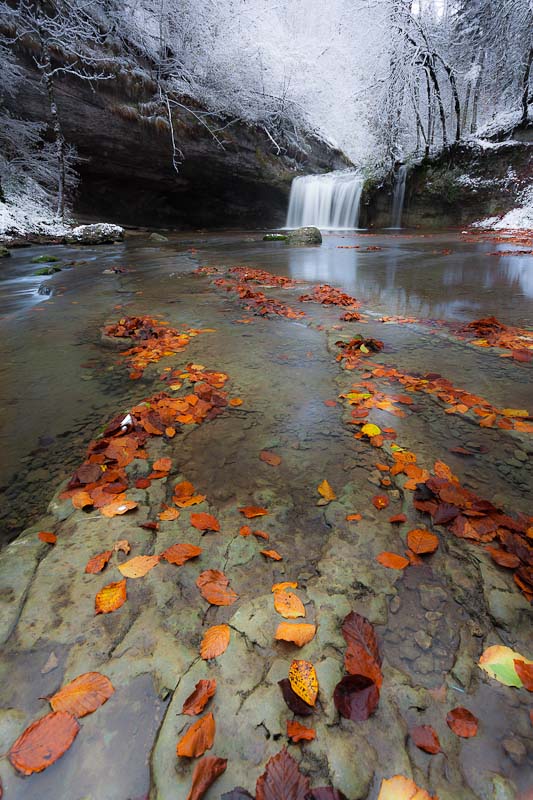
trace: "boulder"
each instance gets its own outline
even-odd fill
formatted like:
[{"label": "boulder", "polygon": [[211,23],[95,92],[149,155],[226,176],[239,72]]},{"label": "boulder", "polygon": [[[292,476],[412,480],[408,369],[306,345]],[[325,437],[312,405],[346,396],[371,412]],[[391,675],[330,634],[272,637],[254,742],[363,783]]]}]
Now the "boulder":
[{"label": "boulder", "polygon": [[118,225],[107,223],[95,223],[97,224],[82,225],[75,228],[65,237],[65,241],[69,244],[93,245],[98,244],[113,243],[124,240],[124,229]]},{"label": "boulder", "polygon": [[167,242],[168,238],[165,236],[155,232],[154,232],[149,235],[149,240],[153,242]]},{"label": "boulder", "polygon": [[287,232],[286,238],[289,244],[296,245],[313,245],[322,243],[322,237],[319,229],[312,226],[308,226],[295,229]]},{"label": "boulder", "polygon": [[7,248],[3,247],[0,247],[0,258],[3,258],[8,257],[12,254],[10,252]]}]

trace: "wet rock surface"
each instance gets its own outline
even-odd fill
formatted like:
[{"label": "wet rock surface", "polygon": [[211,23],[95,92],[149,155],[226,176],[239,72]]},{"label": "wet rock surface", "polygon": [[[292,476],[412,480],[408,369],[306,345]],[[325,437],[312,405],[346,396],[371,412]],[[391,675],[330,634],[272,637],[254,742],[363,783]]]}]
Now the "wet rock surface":
[{"label": "wet rock surface", "polygon": [[[94,405],[58,440],[45,434],[38,450],[21,467],[12,497],[56,490],[45,515],[0,552],[0,751],[6,752],[25,727],[50,709],[44,699],[80,673],[97,670],[111,679],[116,692],[102,708],[80,720],[82,729],[68,753],[42,773],[23,779],[2,759],[0,773],[6,798],[51,800],[61,796],[97,800],[167,800],[188,795],[193,764],[176,756],[176,743],[193,719],[180,711],[199,679],[216,678],[218,690],[207,708],[215,715],[217,729],[212,754],[228,759],[227,770],[204,796],[213,800],[240,785],[252,793],[268,759],[286,744],[313,786],[333,785],[351,800],[376,800],[381,780],[400,772],[443,800],[496,800],[526,796],[532,788],[533,736],[530,693],[494,682],[476,664],[486,646],[503,643],[533,658],[532,608],[514,584],[510,572],[496,565],[482,548],[435,526],[440,548],[420,565],[400,571],[383,567],[375,558],[382,551],[404,552],[407,530],[428,526],[429,518],[413,508],[412,494],[398,477],[387,487],[375,465],[387,456],[367,440],[354,438],[349,415],[338,396],[360,379],[359,370],[343,370],[335,360],[337,339],[354,335],[354,323],[339,323],[339,309],[307,303],[303,320],[251,315],[234,295],[212,285],[213,276],[191,274],[197,264],[223,267],[226,256],[206,250],[182,258],[182,272],[170,276],[177,256],[169,256],[168,267],[147,277],[140,269],[107,278],[115,287],[87,322],[83,348],[92,354],[84,389]],[[243,401],[202,426],[184,425],[174,438],[153,437],[146,445],[148,460],[136,459],[128,468],[132,481],[146,476],[157,457],[171,457],[171,475],[127,494],[140,504],[136,510],[108,520],[97,511],[78,510],[60,496],[66,480],[84,459],[84,448],[110,418],[167,387],[165,368],[182,369],[190,362],[227,373],[229,396]],[[509,511],[529,513],[531,439],[501,429],[485,430],[443,412],[433,398],[416,394],[416,411],[402,419],[378,411],[377,424],[394,426],[399,444],[415,452],[424,468],[443,458],[468,486],[485,496],[499,496]],[[463,345],[369,318],[355,329],[385,342],[371,363],[395,363],[399,369],[430,370],[440,358],[443,375],[479,392],[479,376],[467,368],[481,358],[491,402],[514,406],[521,389],[498,381],[501,360],[464,349]],[[361,724],[341,718],[333,702],[333,689],[344,673],[342,620],[353,609],[377,628],[384,680],[377,712]],[[116,348],[104,347],[99,328],[126,314],[160,314],[172,325],[214,329],[191,340],[187,350],[148,367],[141,378],[132,382]],[[201,546],[201,556],[179,567],[162,561],[143,578],[127,580],[127,602],[114,613],[94,616],[94,596],[104,585],[122,578],[117,566],[132,556],[159,553],[178,541]],[[288,745],[285,722],[293,718],[278,687],[295,657],[313,662],[321,688],[312,716],[299,719],[317,731],[314,742]],[[316,637],[302,648],[273,639],[281,617],[275,612],[271,587],[279,581],[296,581],[308,622],[317,625]],[[138,525],[156,519],[163,502],[171,503],[173,485],[187,479],[207,499],[152,531]],[[240,598],[232,607],[215,607],[202,600],[195,583],[200,571],[222,569]],[[248,523],[266,532],[283,560],[275,563],[260,554],[265,542],[238,534],[245,521],[238,508],[263,505],[270,513]],[[231,628],[227,652],[209,663],[200,658],[199,647],[206,628],[226,622]],[[445,725],[448,710],[465,705],[481,722],[474,739],[460,739]],[[433,725],[443,751],[432,756],[416,748],[407,732],[417,725]],[[85,574],[87,560],[125,538],[132,552],[116,554],[102,574]],[[199,511],[216,515],[221,531],[203,533],[190,525],[190,513]],[[290,288],[261,289],[294,308],[309,283]],[[450,453],[451,446],[487,444],[473,459]],[[493,465],[508,452],[521,465],[502,475]],[[323,506],[316,488],[326,477],[337,497]],[[378,511],[371,501],[378,492],[389,495],[389,507]],[[260,460],[265,449],[282,457],[278,467]],[[38,540],[39,530],[57,534],[55,546]],[[528,373],[504,364],[526,387]],[[406,523],[390,524],[390,515],[405,513]]]}]

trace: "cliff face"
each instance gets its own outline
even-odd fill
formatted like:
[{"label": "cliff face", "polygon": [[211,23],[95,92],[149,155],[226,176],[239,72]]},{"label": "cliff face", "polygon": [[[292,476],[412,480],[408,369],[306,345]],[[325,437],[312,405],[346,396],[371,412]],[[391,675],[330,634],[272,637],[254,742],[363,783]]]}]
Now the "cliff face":
[{"label": "cliff face", "polygon": [[[512,140],[505,142],[486,142],[481,146],[475,144],[455,146],[436,158],[414,166],[408,171],[402,225],[408,227],[446,227],[463,226],[483,218],[504,214],[519,204],[517,197],[526,186],[530,186],[533,180],[533,129],[528,129],[514,132]],[[390,226],[393,186],[390,181],[379,187],[368,187],[364,193],[362,210],[366,225],[374,227]]]},{"label": "cliff face", "polygon": [[[222,145],[218,144],[203,124],[190,112],[180,110],[175,119],[176,141],[184,156],[177,175],[172,165],[172,147],[168,124],[163,117],[147,117],[139,111],[152,95],[153,88],[133,79],[129,82],[116,78],[91,86],[72,77],[57,81],[57,102],[66,140],[77,148],[81,160],[77,168],[81,182],[74,208],[75,216],[90,219],[99,218],[123,224],[163,227],[272,227],[284,224],[290,181],[298,174],[343,168],[349,163],[343,155],[312,136],[304,138],[304,152],[284,151],[280,155],[263,130],[240,122],[230,125],[219,135]],[[49,120],[46,96],[37,73],[28,60],[25,66],[25,78],[17,95],[11,102],[11,108],[18,116],[32,120]]]}]

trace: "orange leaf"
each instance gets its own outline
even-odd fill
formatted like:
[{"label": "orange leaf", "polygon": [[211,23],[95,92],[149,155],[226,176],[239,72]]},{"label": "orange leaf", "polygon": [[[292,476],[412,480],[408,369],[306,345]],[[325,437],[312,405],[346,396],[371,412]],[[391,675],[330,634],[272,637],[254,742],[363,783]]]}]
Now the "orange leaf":
[{"label": "orange leaf", "polygon": [[51,544],[55,544],[57,541],[57,537],[54,533],[50,532],[39,532],[38,537],[40,540],[46,543]]},{"label": "orange leaf", "polygon": [[316,731],[312,728],[308,728],[295,720],[287,720],[287,736],[295,743],[302,741],[311,741],[315,739],[316,735]]},{"label": "orange leaf", "polygon": [[170,507],[163,503],[164,510],[158,514],[158,518],[163,521],[172,521],[177,519],[180,515],[180,510]]},{"label": "orange leaf", "polygon": [[101,572],[110,560],[113,551],[109,550],[96,555],[89,560],[85,568],[85,573],[91,574],[95,574]]},{"label": "orange leaf", "polygon": [[523,684],[525,689],[533,693],[533,664],[519,659],[513,659],[514,667],[517,674]]},{"label": "orange leaf", "polygon": [[96,614],[103,613],[109,613],[121,607],[127,599],[126,584],[126,579],[109,584],[104,587],[97,594],[95,600],[95,610]]},{"label": "orange leaf", "polygon": [[402,513],[391,516],[389,519],[389,523],[402,523],[406,522],[407,518],[405,514]]},{"label": "orange leaf", "polygon": [[211,711],[190,726],[184,736],[179,740],[176,750],[178,756],[185,757],[197,757],[202,755],[213,746],[216,728],[215,721]]},{"label": "orange leaf", "polygon": [[171,546],[161,553],[160,557],[173,564],[181,566],[188,560],[199,556],[202,552],[202,548],[188,543],[179,543]]},{"label": "orange leaf", "polygon": [[73,506],[77,509],[82,509],[88,506],[93,506],[93,500],[90,495],[87,491],[77,491],[72,495],[71,499]]},{"label": "orange leaf", "polygon": [[438,797],[431,797],[427,792],[416,785],[412,780],[400,775],[397,775],[389,779],[384,779],[381,784],[378,800],[438,800]]},{"label": "orange leaf", "polygon": [[229,626],[225,624],[209,627],[205,633],[202,640],[200,650],[201,656],[205,661],[219,656],[224,653],[228,646],[230,641],[230,630]]},{"label": "orange leaf", "polygon": [[231,589],[227,588],[229,584],[229,579],[220,570],[206,570],[200,574],[196,581],[196,583],[202,595],[210,604],[220,606],[227,606],[231,605],[238,599],[238,595]]},{"label": "orange leaf", "polygon": [[280,561],[282,560],[282,556],[275,550],[271,549],[272,550],[261,550],[260,553],[267,557],[272,559],[276,561]]},{"label": "orange leaf", "polygon": [[359,521],[362,519],[362,515],[358,513],[354,513],[346,516],[346,521]]},{"label": "orange leaf", "polygon": [[172,466],[172,460],[168,457],[162,457],[157,460],[153,463],[152,470],[158,472],[169,472]]},{"label": "orange leaf", "polygon": [[249,519],[254,518],[259,516],[263,516],[268,514],[268,510],[264,508],[260,507],[250,506],[246,506],[248,507],[239,508],[239,512]]},{"label": "orange leaf", "polygon": [[268,451],[260,451],[259,457],[262,461],[272,466],[278,466],[282,460],[280,456],[272,452]]},{"label": "orange leaf", "polygon": [[241,536],[246,537],[251,535],[252,534],[252,530],[250,526],[246,525],[242,526],[241,525],[239,532]]},{"label": "orange leaf", "polygon": [[299,617],[305,617],[305,609],[303,604],[299,597],[292,592],[284,591],[276,591],[274,594],[274,606],[277,612],[287,619],[295,619]]},{"label": "orange leaf", "polygon": [[110,680],[105,676],[97,672],[89,672],[79,676],[64,686],[50,698],[50,705],[54,711],[66,711],[78,718],[82,717],[93,712],[107,701],[114,692],[114,688]]},{"label": "orange leaf", "polygon": [[105,517],[111,518],[117,515],[121,515],[137,507],[139,503],[125,499],[116,501],[104,506],[100,510]]},{"label": "orange leaf", "polygon": [[117,566],[119,570],[126,578],[138,578],[143,577],[154,567],[158,564],[160,556],[156,555],[137,556]]},{"label": "orange leaf", "polygon": [[288,588],[298,588],[298,582],[284,581],[286,582],[277,583],[273,585],[271,590],[274,594],[274,592],[281,592]]},{"label": "orange leaf", "polygon": [[194,690],[184,702],[181,713],[193,716],[202,712],[209,699],[216,693],[216,680],[212,679],[208,680],[202,679],[196,685]]},{"label": "orange leaf", "polygon": [[213,516],[204,512],[198,513],[191,513],[190,518],[191,525],[197,529],[203,531],[209,530],[212,531],[220,531],[220,525],[217,519]]},{"label": "orange leaf", "polygon": [[318,493],[322,496],[323,500],[319,501],[318,504],[321,505],[326,504],[336,499],[336,494],[332,487],[326,479],[324,479],[317,488]]},{"label": "orange leaf", "polygon": [[303,660],[293,660],[290,667],[288,676],[292,690],[303,700],[310,706],[314,706],[318,695],[318,681],[314,667],[310,662]]},{"label": "orange leaf", "polygon": [[407,539],[408,547],[416,554],[427,554],[435,552],[440,544],[438,538],[435,534],[423,529],[414,529],[408,532]]},{"label": "orange leaf", "polygon": [[237,407],[241,405],[243,403],[242,399],[237,397],[238,398],[233,398],[229,400],[229,405],[233,407]]},{"label": "orange leaf", "polygon": [[458,736],[464,738],[474,737],[477,733],[478,729],[478,719],[467,709],[462,707],[458,707],[449,711],[446,718],[446,721],[451,730]]},{"label": "orange leaf", "polygon": [[298,623],[292,624],[283,622],[278,625],[275,636],[275,640],[278,640],[295,643],[299,647],[303,646],[313,639],[316,632],[316,624]]},{"label": "orange leaf", "polygon": [[372,502],[376,509],[380,510],[386,508],[389,504],[389,498],[385,495],[377,495],[372,498]]},{"label": "orange leaf", "polygon": [[191,789],[186,800],[200,800],[219,775],[225,771],[227,764],[227,760],[213,756],[206,756],[196,764],[193,772]]},{"label": "orange leaf", "polygon": [[71,745],[80,730],[80,726],[75,717],[65,711],[59,711],[50,713],[30,725],[13,744],[9,750],[8,757],[11,764],[20,774],[27,775],[42,771],[59,759]]},{"label": "orange leaf", "polygon": [[389,552],[382,552],[376,556],[376,560],[381,564],[386,567],[399,570],[403,569],[409,565],[409,560],[406,558],[397,554]]}]

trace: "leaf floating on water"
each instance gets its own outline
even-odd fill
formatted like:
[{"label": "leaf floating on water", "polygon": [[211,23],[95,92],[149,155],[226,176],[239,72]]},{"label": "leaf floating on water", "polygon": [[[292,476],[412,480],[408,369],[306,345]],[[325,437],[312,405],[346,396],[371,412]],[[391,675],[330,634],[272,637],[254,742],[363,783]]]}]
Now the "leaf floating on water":
[{"label": "leaf floating on water", "polygon": [[191,513],[190,520],[192,526],[201,531],[213,531],[217,532],[220,531],[220,525],[217,519],[210,514],[203,512]]},{"label": "leaf floating on water", "polygon": [[230,641],[230,627],[226,624],[221,624],[209,628],[205,633],[200,647],[201,656],[205,661],[219,656],[224,653],[228,646]]},{"label": "leaf floating on water", "polygon": [[414,553],[419,555],[432,553],[436,551],[439,545],[439,539],[435,534],[423,529],[413,529],[407,533],[407,540],[408,546]]},{"label": "leaf floating on water", "polygon": [[272,466],[278,466],[282,462],[282,458],[278,455],[272,452],[268,451],[260,451],[259,457],[262,461]]},{"label": "leaf floating on water", "polygon": [[95,600],[95,613],[109,613],[116,610],[122,606],[127,599],[126,584],[126,578],[120,581],[111,583],[107,585],[97,593]]},{"label": "leaf floating on water", "polygon": [[119,570],[125,577],[133,579],[143,577],[159,563],[159,555],[153,555],[151,556],[137,556],[117,566]]},{"label": "leaf floating on water", "polygon": [[383,780],[381,786],[378,800],[437,800],[439,798],[430,796],[429,793],[417,786],[412,780],[400,775],[397,775],[389,779]]},{"label": "leaf floating on water", "polygon": [[82,717],[93,712],[107,701],[114,692],[114,688],[110,680],[105,676],[97,672],[89,672],[79,676],[63,687],[49,699],[50,705],[54,711],[66,711],[78,718]]},{"label": "leaf floating on water", "polygon": [[256,785],[256,800],[305,800],[309,792],[309,780],[300,771],[297,763],[289,754],[285,747],[281,752],[271,758],[267,763],[265,771],[259,778]]},{"label": "leaf floating on water", "polygon": [[92,574],[96,574],[102,571],[109,561],[112,555],[113,551],[108,550],[103,552],[92,557],[88,562],[85,568],[85,573]]},{"label": "leaf floating on water", "polygon": [[313,728],[308,728],[295,720],[287,720],[287,735],[294,743],[298,743],[300,741],[313,741],[316,737],[316,732]]},{"label": "leaf floating on water", "polygon": [[303,660],[293,660],[289,669],[288,675],[291,687],[296,694],[310,706],[314,706],[318,695],[318,681],[314,667],[310,662]]},{"label": "leaf floating on water", "polygon": [[294,624],[283,622],[278,625],[275,636],[275,640],[278,640],[295,643],[298,647],[302,647],[314,638],[316,631],[316,625],[304,623],[298,623]]},{"label": "leaf floating on water", "polygon": [[523,687],[523,683],[516,670],[515,665],[516,660],[525,662],[527,664],[533,664],[531,660],[525,658],[520,654],[505,646],[495,645],[486,649],[480,658],[478,665],[491,677],[508,686]]},{"label": "leaf floating on water", "polygon": [[228,588],[229,580],[224,573],[218,570],[206,570],[199,575],[196,582],[201,594],[210,604],[218,606],[227,606],[231,605],[238,599],[238,595],[232,589]]},{"label": "leaf floating on water", "polygon": [[446,721],[451,730],[458,736],[462,738],[470,738],[476,736],[478,729],[478,719],[467,709],[463,707],[458,707],[449,711],[446,718]]},{"label": "leaf floating on water", "polygon": [[69,748],[80,730],[80,725],[74,716],[64,710],[50,713],[30,725],[15,742],[9,750],[8,757],[11,764],[20,774],[27,775],[42,771],[59,759]]},{"label": "leaf floating on water", "polygon": [[194,690],[184,702],[181,713],[193,716],[202,712],[209,700],[216,693],[216,679],[207,680],[202,678],[196,685]]},{"label": "leaf floating on water", "polygon": [[196,764],[193,772],[191,789],[186,800],[200,800],[208,789],[221,774],[226,770],[227,764],[227,760],[213,756],[206,756]]},{"label": "leaf floating on water", "polygon": [[160,557],[172,564],[175,564],[181,566],[191,559],[199,556],[202,552],[202,548],[188,543],[180,543],[171,546],[161,553]]},{"label": "leaf floating on water", "polygon": [[322,496],[323,499],[318,501],[318,505],[324,505],[336,499],[336,494],[332,487],[326,479],[324,479],[317,488],[318,493]]},{"label": "leaf floating on water", "polygon": [[50,532],[45,532],[41,531],[38,535],[39,539],[44,542],[52,545],[57,542],[57,537],[54,533]]},{"label": "leaf floating on water", "polygon": [[268,510],[262,507],[250,506],[239,508],[239,512],[249,519],[257,517],[266,515],[269,513]]},{"label": "leaf floating on water", "polygon": [[395,553],[387,552],[382,552],[376,556],[376,560],[385,567],[398,570],[404,570],[410,563],[408,559]]},{"label": "leaf floating on water", "polygon": [[203,755],[205,751],[211,749],[213,745],[216,729],[215,719],[210,711],[207,715],[198,720],[190,726],[185,734],[178,742],[176,751],[178,756],[191,758]]},{"label": "leaf floating on water", "polygon": [[276,591],[274,594],[274,604],[275,610],[287,619],[294,619],[306,616],[305,608],[299,597],[292,592],[288,591]]},{"label": "leaf floating on water", "polygon": [[415,726],[410,732],[410,735],[415,745],[420,749],[430,754],[436,754],[441,751],[440,742],[438,737],[432,726],[427,725]]}]

